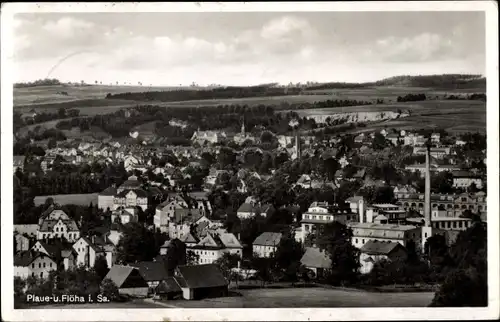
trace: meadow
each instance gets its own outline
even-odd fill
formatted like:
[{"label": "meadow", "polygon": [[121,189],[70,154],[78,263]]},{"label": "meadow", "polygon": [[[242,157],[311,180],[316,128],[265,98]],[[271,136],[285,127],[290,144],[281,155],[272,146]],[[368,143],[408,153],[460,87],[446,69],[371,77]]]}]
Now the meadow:
[{"label": "meadow", "polygon": [[[83,86],[77,86],[58,85],[14,89],[14,98],[15,110],[22,112],[27,112],[32,109],[38,112],[50,112],[54,113],[61,107],[74,108],[80,110],[80,116],[88,115],[107,114],[121,109],[133,107],[139,104],[152,104],[164,107],[189,107],[237,104],[250,106],[264,104],[280,105],[284,103],[310,103],[332,99],[341,99],[375,101],[382,98],[385,104],[379,104],[334,108],[295,110],[300,116],[321,115],[327,115],[333,113],[350,113],[357,112],[410,111],[411,116],[404,118],[368,124],[367,127],[359,130],[367,130],[384,126],[393,126],[407,129],[431,127],[440,127],[453,132],[472,131],[486,132],[486,104],[480,101],[448,100],[439,99],[445,94],[476,92],[485,92],[480,88],[475,88],[446,91],[423,87],[391,86],[385,86],[351,89],[341,89],[306,91],[303,95],[202,100],[170,102],[134,101],[119,99],[104,99],[107,93],[137,92],[146,91],[171,90],[176,88],[170,87],[122,86],[99,85]],[[424,93],[433,100],[415,102],[396,103],[397,96],[402,96],[409,93]],[[37,126],[48,128],[54,127],[57,122],[52,121],[28,127],[30,130]],[[71,136],[81,133],[67,133]],[[62,95],[63,90],[68,95]],[[28,130],[23,128],[23,132]]]}]

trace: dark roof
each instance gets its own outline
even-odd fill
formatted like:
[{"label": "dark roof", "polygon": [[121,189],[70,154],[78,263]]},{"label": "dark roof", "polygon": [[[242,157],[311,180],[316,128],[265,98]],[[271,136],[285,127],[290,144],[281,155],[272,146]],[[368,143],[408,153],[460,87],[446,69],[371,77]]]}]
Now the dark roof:
[{"label": "dark roof", "polygon": [[148,195],[144,190],[140,189],[125,189],[116,196],[124,198],[127,194],[131,191],[133,191],[138,197],[143,198],[147,198]]},{"label": "dark roof", "polygon": [[320,268],[331,268],[331,260],[327,254],[323,251],[322,251],[318,248],[308,247],[305,252],[301,259],[301,263],[305,266],[307,267]]},{"label": "dark roof", "polygon": [[139,262],[135,264],[131,264],[131,266],[138,268],[141,275],[146,281],[160,281],[165,280],[168,276],[167,271],[165,265],[163,261],[151,261],[147,262],[146,261],[142,262]]},{"label": "dark roof", "polygon": [[248,203],[244,203],[238,208],[237,212],[246,212],[253,213],[254,211],[254,206]]},{"label": "dark roof", "polygon": [[174,277],[169,277],[166,279],[161,281],[157,287],[156,288],[156,293],[164,294],[169,293],[173,293],[182,292],[181,288],[179,286]]},{"label": "dark roof", "polygon": [[111,279],[116,285],[119,289],[120,288],[134,269],[138,269],[131,266],[113,265],[105,278]]},{"label": "dark roof", "polygon": [[221,271],[216,264],[205,264],[203,265],[183,266],[179,266],[177,269],[178,275],[176,275],[176,279],[180,287],[193,289],[198,288],[203,288],[216,287],[227,286],[228,284]]},{"label": "dark roof", "polygon": [[113,186],[106,188],[106,189],[99,194],[99,195],[106,196],[113,196],[117,194],[117,189],[114,187]]},{"label": "dark roof", "polygon": [[199,209],[175,209],[174,212],[174,216],[173,221],[177,224],[181,224],[181,222],[188,222],[195,223],[198,219],[202,217],[203,215]]},{"label": "dark roof", "polygon": [[270,246],[277,246],[279,243],[282,237],[282,233],[269,232],[265,232],[263,233],[257,237],[253,243],[253,245]]},{"label": "dark roof", "polygon": [[41,256],[45,256],[52,259],[51,257],[43,253],[30,250],[22,252],[21,252],[14,256],[14,266],[23,266],[23,267],[27,266],[32,263],[35,259]]},{"label": "dark roof", "polygon": [[361,252],[364,253],[372,255],[387,255],[389,254],[397,248],[399,247],[403,247],[402,245],[396,242],[387,242],[374,240],[370,240],[361,248]]}]

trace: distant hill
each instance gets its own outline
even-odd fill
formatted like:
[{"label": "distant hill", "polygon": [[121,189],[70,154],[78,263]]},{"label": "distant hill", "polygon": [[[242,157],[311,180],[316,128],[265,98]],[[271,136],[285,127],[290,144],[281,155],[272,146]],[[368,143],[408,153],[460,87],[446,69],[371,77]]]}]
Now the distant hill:
[{"label": "distant hill", "polygon": [[409,76],[411,75],[395,76],[374,82],[358,83],[343,83],[339,82],[325,83],[307,87],[307,90],[337,89],[360,88],[364,88],[378,86],[411,87],[415,87],[430,88],[438,90],[465,89],[471,89],[486,90],[486,78],[480,75],[458,74],[444,74],[440,75],[431,75]]}]

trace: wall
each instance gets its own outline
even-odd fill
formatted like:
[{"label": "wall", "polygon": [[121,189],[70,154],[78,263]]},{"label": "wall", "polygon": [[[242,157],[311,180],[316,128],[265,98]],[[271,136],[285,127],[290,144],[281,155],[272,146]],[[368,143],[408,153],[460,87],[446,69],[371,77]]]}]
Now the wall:
[{"label": "wall", "polygon": [[103,196],[99,195],[98,198],[98,208],[99,208],[105,211],[109,208],[110,210],[113,209],[113,201],[114,197],[112,196]]},{"label": "wall", "polygon": [[[29,275],[33,275],[33,274],[38,277],[42,277],[44,278],[48,277],[48,273],[53,270],[57,270],[57,266],[55,262],[47,256],[42,255],[38,257],[28,266],[29,271]],[[40,275],[43,273],[43,276]]]},{"label": "wall", "polygon": [[258,254],[259,257],[270,257],[271,253],[275,252],[277,247],[272,246],[254,245],[253,248],[253,252],[257,254]]}]

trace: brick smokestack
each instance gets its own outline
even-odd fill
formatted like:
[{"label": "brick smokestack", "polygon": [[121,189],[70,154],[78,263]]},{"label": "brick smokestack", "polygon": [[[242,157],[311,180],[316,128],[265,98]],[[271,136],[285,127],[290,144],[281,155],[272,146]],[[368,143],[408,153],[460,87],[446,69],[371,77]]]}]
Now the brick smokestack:
[{"label": "brick smokestack", "polygon": [[431,224],[431,194],[430,163],[430,144],[427,144],[426,149],[426,153],[425,176],[425,185],[424,206],[424,210],[425,226],[430,228]]}]

